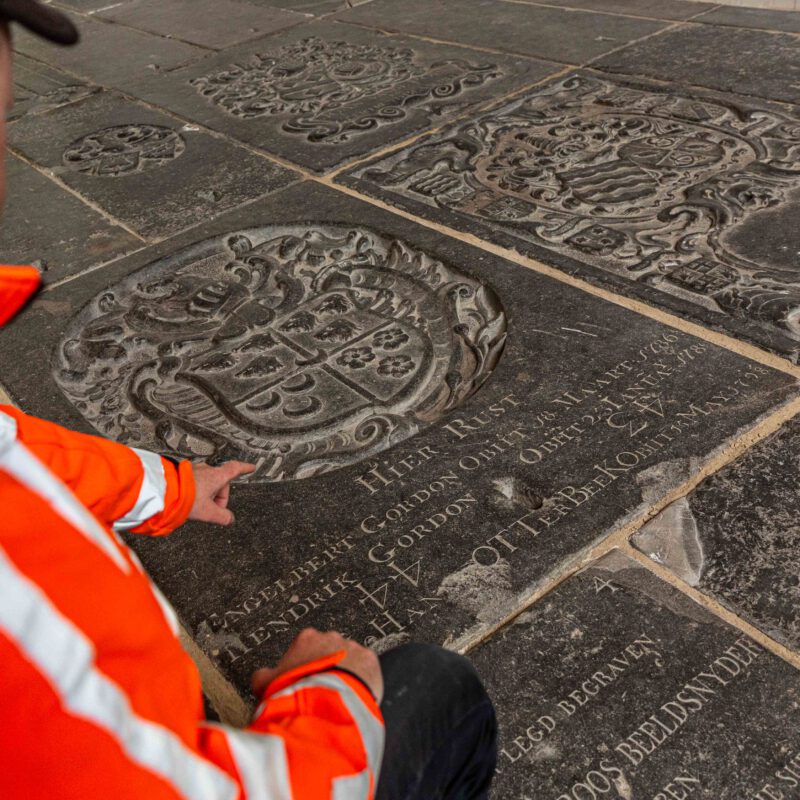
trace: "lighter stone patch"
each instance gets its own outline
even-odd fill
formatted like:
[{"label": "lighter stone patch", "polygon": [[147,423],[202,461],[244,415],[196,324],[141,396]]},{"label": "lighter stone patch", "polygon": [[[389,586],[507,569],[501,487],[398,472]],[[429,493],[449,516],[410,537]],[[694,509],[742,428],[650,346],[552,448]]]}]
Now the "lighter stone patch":
[{"label": "lighter stone patch", "polygon": [[484,565],[472,562],[458,571],[450,574],[443,579],[437,591],[437,596],[442,596],[458,607],[475,615],[479,622],[490,622],[496,619],[501,612],[512,605],[514,598],[511,581],[511,565],[503,559],[491,565]]}]

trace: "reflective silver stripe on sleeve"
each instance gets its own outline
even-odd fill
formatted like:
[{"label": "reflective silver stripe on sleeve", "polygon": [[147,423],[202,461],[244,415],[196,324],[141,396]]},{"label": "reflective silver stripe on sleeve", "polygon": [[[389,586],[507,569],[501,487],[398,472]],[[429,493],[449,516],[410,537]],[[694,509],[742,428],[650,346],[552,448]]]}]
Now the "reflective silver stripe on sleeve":
[{"label": "reflective silver stripe on sleeve", "polygon": [[187,747],[175,733],[160,725],[137,716],[123,690],[95,666],[95,649],[84,633],[58,611],[38,586],[18,570],[0,547],[0,628],[19,648],[49,682],[58,695],[65,712],[92,723],[112,737],[132,762],[169,782],[180,795],[191,800],[235,800],[239,792],[236,783],[220,769]]},{"label": "reflective silver stripe on sleeve", "polygon": [[307,677],[276,694],[272,695],[269,699],[292,695],[300,689],[314,687],[329,689],[337,692],[358,728],[367,756],[368,764],[377,783],[384,745],[384,729],[382,724],[371,712],[356,693],[341,677],[331,672],[322,672]]},{"label": "reflective silver stripe on sleeve", "polygon": [[355,775],[334,779],[331,800],[369,800],[370,778],[369,770],[365,770]]},{"label": "reflective silver stripe on sleeve", "polygon": [[269,734],[252,733],[229,728],[225,726],[206,723],[206,727],[212,727],[222,732],[225,736],[238,769],[247,800],[293,800],[284,740],[281,737]]},{"label": "reflective silver stripe on sleeve", "polygon": [[130,448],[140,460],[143,470],[143,479],[138,497],[132,509],[114,523],[113,527],[115,531],[121,532],[133,529],[165,509],[166,478],[161,457],[155,453],[135,448]]},{"label": "reflective silver stripe on sleeve", "polygon": [[19,441],[14,441],[0,451],[0,468],[44,500],[54,511],[107,555],[124,572],[130,572],[130,565],[122,555],[109,534],[77,499],[66,485],[56,477]]}]

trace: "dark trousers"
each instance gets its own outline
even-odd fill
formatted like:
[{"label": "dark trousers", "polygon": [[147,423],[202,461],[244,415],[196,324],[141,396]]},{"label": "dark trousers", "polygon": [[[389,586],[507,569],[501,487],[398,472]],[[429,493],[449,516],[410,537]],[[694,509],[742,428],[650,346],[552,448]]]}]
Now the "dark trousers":
[{"label": "dark trousers", "polygon": [[380,659],[385,683],[384,699],[381,706],[386,726],[386,743],[376,800],[482,800],[487,797],[496,762],[496,724],[494,710],[475,670],[467,659],[444,649],[430,645],[408,644],[383,654]]}]

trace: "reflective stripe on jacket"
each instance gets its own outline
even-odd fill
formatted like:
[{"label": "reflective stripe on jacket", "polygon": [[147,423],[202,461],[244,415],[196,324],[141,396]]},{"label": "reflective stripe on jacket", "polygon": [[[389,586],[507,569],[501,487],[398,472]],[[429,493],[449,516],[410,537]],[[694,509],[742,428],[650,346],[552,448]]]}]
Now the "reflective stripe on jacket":
[{"label": "reflective stripe on jacket", "polygon": [[2,717],[0,739],[0,795],[4,798],[79,798],[83,800],[160,800],[164,798],[276,800],[368,800],[373,797],[383,745],[383,726],[377,704],[363,685],[349,674],[333,670],[342,652],[282,676],[270,686],[252,724],[244,731],[203,721],[201,687],[195,666],[178,644],[173,614],[112,528],[160,536],[184,522],[193,503],[192,467],[95,437],[74,433],[7,407],[0,407],[0,681]]}]

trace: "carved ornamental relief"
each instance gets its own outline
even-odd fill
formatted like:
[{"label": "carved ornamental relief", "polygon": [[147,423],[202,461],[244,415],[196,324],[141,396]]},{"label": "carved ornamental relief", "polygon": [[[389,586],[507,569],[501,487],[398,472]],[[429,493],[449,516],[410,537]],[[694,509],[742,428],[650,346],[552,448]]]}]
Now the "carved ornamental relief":
[{"label": "carved ornamental relief", "polygon": [[102,177],[113,177],[146,171],[163,165],[179,157],[185,151],[185,142],[179,133],[166,127],[146,124],[129,124],[104,129],[84,136],[72,143],[63,153],[63,161],[66,166],[75,171]]},{"label": "carved ornamental relief", "polygon": [[800,341],[800,261],[751,259],[745,245],[731,244],[739,226],[764,211],[798,203],[800,192],[800,121],[775,111],[747,110],[714,102],[647,90],[586,76],[571,76],[543,87],[514,102],[354,172],[356,176],[423,203],[475,218],[501,231],[690,300],[709,309],[773,326]]},{"label": "carved ornamental relief", "polygon": [[240,459],[259,464],[254,480],[272,481],[306,477],[353,463],[407,438],[465,400],[483,384],[499,359],[505,339],[506,319],[495,293],[488,287],[404,243],[361,227],[323,226],[274,226],[237,232],[200,243],[138,271],[92,300],[67,328],[55,358],[54,379],[71,402],[102,433],[125,442],[184,457],[216,461]]},{"label": "carved ornamental relief", "polygon": [[494,64],[474,64],[464,60],[449,59],[429,64],[420,63],[411,49],[357,44],[344,41],[329,41],[313,37],[281,48],[276,53],[256,54],[249,62],[191,80],[191,84],[212,103],[231,116],[243,119],[282,116],[287,118],[282,127],[285,132],[305,137],[308,141],[322,144],[343,142],[380,126],[403,119],[411,108],[422,108],[438,114],[467,90],[503,76],[502,68]]}]

